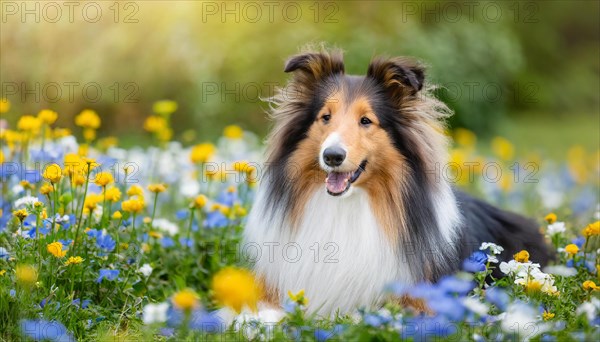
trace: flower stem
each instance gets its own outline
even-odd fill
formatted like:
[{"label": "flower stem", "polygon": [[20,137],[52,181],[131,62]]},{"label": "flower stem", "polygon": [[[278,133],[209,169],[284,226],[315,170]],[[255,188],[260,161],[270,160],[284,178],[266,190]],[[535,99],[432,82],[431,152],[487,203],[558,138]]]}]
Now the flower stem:
[{"label": "flower stem", "polygon": [[[77,244],[80,230],[83,213],[85,199],[87,195],[88,187],[89,183],[90,163],[87,163],[88,171],[86,175],[86,179],[84,191],[84,196],[83,196],[81,208],[79,214],[79,219],[77,220],[77,224],[75,237],[74,242],[73,251],[72,255],[75,256],[76,254],[77,248]],[[91,211],[90,214],[91,216]]]}]

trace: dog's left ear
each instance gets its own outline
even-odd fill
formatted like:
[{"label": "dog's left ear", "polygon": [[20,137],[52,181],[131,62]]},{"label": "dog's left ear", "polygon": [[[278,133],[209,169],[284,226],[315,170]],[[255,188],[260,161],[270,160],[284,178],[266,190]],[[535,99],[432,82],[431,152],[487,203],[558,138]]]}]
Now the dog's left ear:
[{"label": "dog's left ear", "polygon": [[382,85],[393,95],[401,97],[405,95],[415,95],[423,88],[425,76],[424,68],[421,64],[414,60],[406,57],[384,58],[379,57],[374,59],[370,64],[368,69],[367,76],[372,78]]}]

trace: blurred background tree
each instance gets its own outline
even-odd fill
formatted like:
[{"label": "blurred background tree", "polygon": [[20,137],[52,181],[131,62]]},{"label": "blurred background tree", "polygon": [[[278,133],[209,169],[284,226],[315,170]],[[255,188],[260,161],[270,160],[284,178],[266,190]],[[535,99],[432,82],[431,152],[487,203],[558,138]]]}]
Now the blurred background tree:
[{"label": "blurred background tree", "polygon": [[[71,18],[65,5],[58,20],[54,20],[54,9],[41,2],[38,18],[23,11],[34,7],[34,3],[4,2],[2,6],[0,69],[2,95],[13,103],[7,119],[12,123],[21,115],[49,108],[60,112],[59,126],[73,127],[73,116],[86,108],[96,109],[104,121],[99,134],[119,136],[126,142],[139,144],[143,136],[142,124],[157,99],[172,99],[180,104],[172,119],[175,136],[188,142],[213,139],[226,124],[237,123],[246,129],[265,135],[270,125],[263,112],[267,105],[258,98],[270,96],[275,85],[283,86],[287,77],[282,71],[285,59],[307,43],[322,42],[345,49],[347,73],[365,74],[370,59],[377,54],[415,56],[429,66],[429,80],[439,85],[438,95],[455,110],[451,125],[470,128],[483,137],[498,133],[504,127],[516,128],[515,132],[526,132],[541,122],[575,122],[592,133],[589,126],[599,128],[599,2],[541,1],[511,2],[360,1],[344,2],[220,2],[178,1],[98,2],[101,16],[83,5],[75,7]],[[596,135],[587,139],[598,146]],[[73,81],[73,97],[67,95]]]}]

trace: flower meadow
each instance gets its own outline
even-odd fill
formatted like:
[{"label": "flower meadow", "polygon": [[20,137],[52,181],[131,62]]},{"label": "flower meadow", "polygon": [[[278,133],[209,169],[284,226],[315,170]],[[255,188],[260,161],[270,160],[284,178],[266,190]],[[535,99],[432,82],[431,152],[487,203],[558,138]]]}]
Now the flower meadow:
[{"label": "flower meadow", "polygon": [[15,115],[9,124],[10,102],[0,100],[0,164],[1,190],[0,213],[0,338],[4,340],[258,340],[426,340],[446,338],[475,341],[517,339],[550,341],[561,340],[593,340],[600,336],[600,152],[573,146],[563,160],[551,160],[539,154],[517,155],[517,147],[502,137],[493,138],[490,144],[479,143],[475,134],[463,128],[449,132],[455,140],[449,163],[436,171],[457,185],[503,207],[534,217],[556,253],[556,260],[544,269],[524,251],[505,257],[502,246],[484,242],[463,264],[462,271],[444,277],[434,284],[426,283],[408,287],[396,282],[381,290],[393,297],[408,296],[426,305],[425,312],[402,306],[393,300],[380,309],[359,309],[353,314],[316,317],[303,310],[310,300],[303,292],[291,293],[279,309],[260,305],[261,285],[250,271],[252,263],[241,241],[245,218],[251,207],[262,167],[262,145],[255,135],[235,125],[227,126],[218,141],[186,146],[174,140],[169,118],[177,114],[177,103],[168,100],[156,102],[143,127],[154,143],[148,147],[120,148],[117,137],[97,137],[102,115],[90,109],[75,115],[76,132],[55,126],[59,114],[45,108],[36,115]]}]

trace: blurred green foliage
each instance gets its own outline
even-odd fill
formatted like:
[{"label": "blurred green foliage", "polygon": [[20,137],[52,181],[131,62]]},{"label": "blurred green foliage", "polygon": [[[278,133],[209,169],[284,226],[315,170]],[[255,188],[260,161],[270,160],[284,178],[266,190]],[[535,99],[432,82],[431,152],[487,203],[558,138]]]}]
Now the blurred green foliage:
[{"label": "blurred green foliage", "polygon": [[[0,62],[2,95],[13,103],[8,118],[12,123],[19,115],[50,107],[60,113],[59,125],[72,128],[72,117],[85,108],[96,109],[103,119],[102,134],[137,139],[144,119],[151,111],[152,102],[167,98],[179,102],[179,109],[172,118],[176,136],[188,142],[211,139],[219,135],[223,126],[235,122],[260,134],[267,133],[269,125],[264,113],[267,105],[258,98],[270,96],[275,85],[284,85],[287,77],[282,71],[285,59],[307,43],[323,42],[346,50],[346,68],[349,73],[365,74],[370,59],[377,54],[416,56],[429,66],[429,80],[441,86],[437,93],[457,112],[451,124],[471,128],[481,135],[489,133],[513,113],[541,112],[550,120],[565,120],[574,114],[597,119],[599,108],[599,3],[561,1],[489,2],[379,1],[274,3],[270,2],[208,2],[192,1],[154,2],[118,2],[98,2],[103,14],[96,23],[87,19],[80,7],[75,7],[73,18],[69,18],[66,6],[57,22],[51,22],[44,15],[44,3],[39,10],[42,15],[38,23],[34,15],[15,14],[3,3]],[[71,99],[68,95],[68,82],[78,82]],[[98,84],[103,93],[97,101],[91,101]],[[54,83],[58,85],[63,94],[55,95]],[[87,84],[91,86],[87,97],[82,93]]]}]

